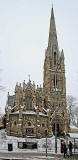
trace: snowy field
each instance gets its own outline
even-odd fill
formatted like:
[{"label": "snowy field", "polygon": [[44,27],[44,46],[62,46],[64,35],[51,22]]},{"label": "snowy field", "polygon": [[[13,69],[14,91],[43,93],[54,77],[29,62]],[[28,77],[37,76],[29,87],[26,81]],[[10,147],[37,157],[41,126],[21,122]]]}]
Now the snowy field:
[{"label": "snowy field", "polygon": [[[7,136],[5,130],[0,130],[0,151],[2,152],[6,152],[4,151],[8,152],[8,144],[12,144],[13,146],[13,151],[11,152],[33,152],[31,151],[36,152],[42,152],[44,153],[46,149],[46,139],[44,138],[40,139],[30,138],[19,138],[11,136]],[[18,146],[18,142],[36,142],[37,144],[37,149],[32,149],[34,150],[30,149],[19,149]],[[54,136],[50,138],[47,138],[47,150],[50,154],[50,152],[53,153],[55,152],[55,138]],[[57,152],[59,155],[60,151],[60,139],[57,139]]]}]

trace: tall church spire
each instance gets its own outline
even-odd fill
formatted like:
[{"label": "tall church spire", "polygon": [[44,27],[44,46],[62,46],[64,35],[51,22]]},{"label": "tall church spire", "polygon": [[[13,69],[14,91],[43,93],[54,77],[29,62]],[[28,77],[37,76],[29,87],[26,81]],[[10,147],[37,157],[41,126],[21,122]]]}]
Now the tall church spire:
[{"label": "tall church spire", "polygon": [[49,36],[48,45],[49,47],[53,45],[54,45],[58,46],[57,37],[56,28],[54,14],[53,7],[52,5],[51,16],[50,23]]}]

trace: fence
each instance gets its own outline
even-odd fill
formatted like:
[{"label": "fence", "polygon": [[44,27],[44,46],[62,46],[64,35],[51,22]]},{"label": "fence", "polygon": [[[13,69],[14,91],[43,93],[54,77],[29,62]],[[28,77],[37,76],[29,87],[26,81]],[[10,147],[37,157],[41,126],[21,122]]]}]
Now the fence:
[{"label": "fence", "polygon": [[75,155],[76,152],[77,155],[78,151],[78,138],[73,138],[72,142],[73,146],[72,151]]}]

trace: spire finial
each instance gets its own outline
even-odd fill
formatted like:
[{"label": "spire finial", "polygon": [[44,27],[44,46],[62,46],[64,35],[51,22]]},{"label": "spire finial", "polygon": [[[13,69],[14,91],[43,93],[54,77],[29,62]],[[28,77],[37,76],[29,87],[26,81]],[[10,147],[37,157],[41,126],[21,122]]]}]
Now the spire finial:
[{"label": "spire finial", "polygon": [[57,45],[58,47],[57,35],[55,21],[54,13],[53,6],[53,2],[52,4],[51,14],[50,23],[49,36],[48,45],[49,47],[53,45]]},{"label": "spire finial", "polygon": [[53,8],[53,1],[52,3],[52,10]]}]

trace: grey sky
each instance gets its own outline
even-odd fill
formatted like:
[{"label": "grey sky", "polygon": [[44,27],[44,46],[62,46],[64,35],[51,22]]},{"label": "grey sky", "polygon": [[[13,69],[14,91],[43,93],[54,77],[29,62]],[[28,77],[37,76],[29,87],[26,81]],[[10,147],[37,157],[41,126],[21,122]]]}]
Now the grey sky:
[{"label": "grey sky", "polygon": [[[50,17],[52,4],[52,0],[0,0],[0,66],[3,70],[0,75],[1,83],[1,84],[5,86],[6,88],[5,92],[0,91],[0,105],[3,109],[5,106],[7,94],[8,91],[12,94],[14,90],[16,83],[17,82],[21,83],[24,79],[28,82],[28,76],[30,73],[31,77],[31,81],[35,81],[36,84],[42,84],[43,80],[43,67],[45,55],[45,50],[47,46],[48,42],[48,38],[50,21]],[[77,97],[78,91],[78,50],[78,15],[78,0],[54,0],[53,2],[55,19],[58,38],[59,50],[63,49],[64,51],[65,56],[66,74],[66,78],[67,94],[72,94],[72,95]]]}]

